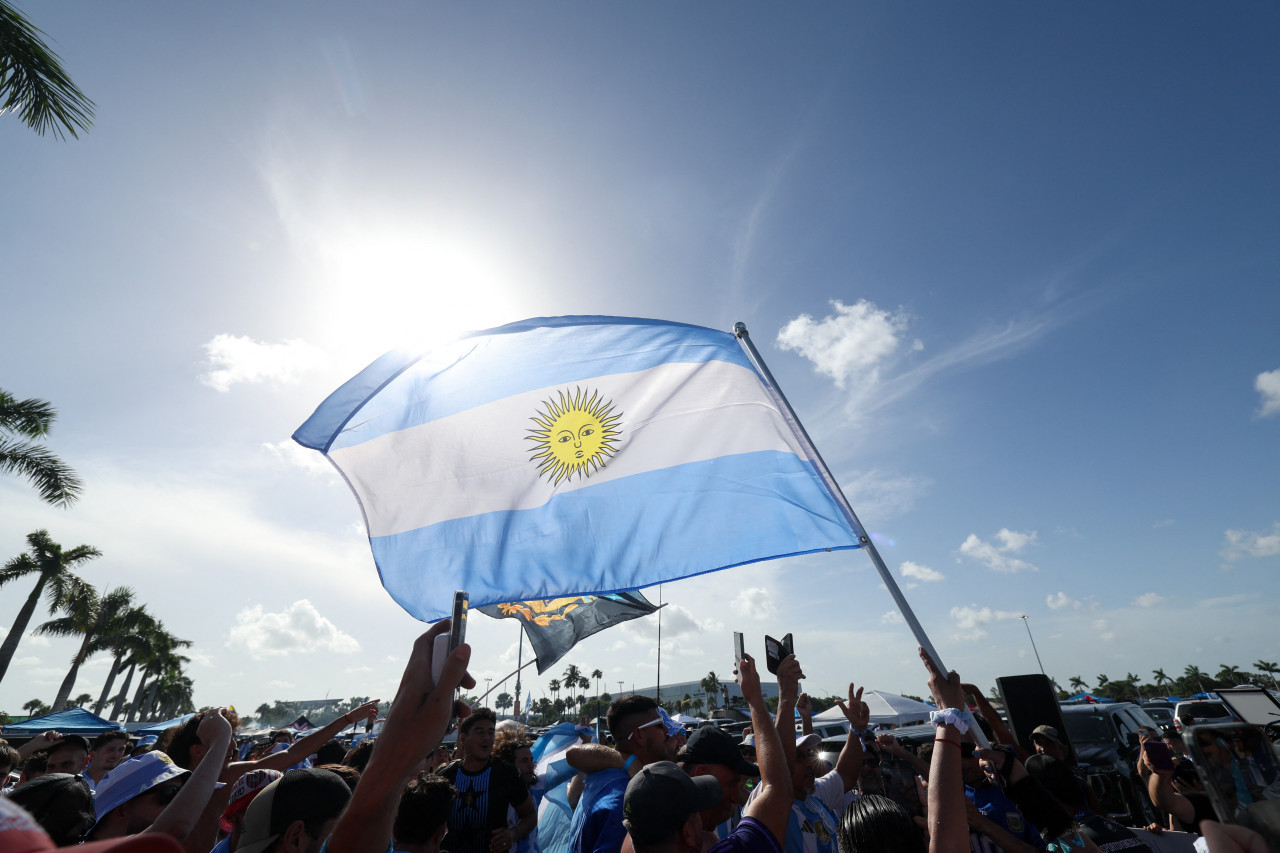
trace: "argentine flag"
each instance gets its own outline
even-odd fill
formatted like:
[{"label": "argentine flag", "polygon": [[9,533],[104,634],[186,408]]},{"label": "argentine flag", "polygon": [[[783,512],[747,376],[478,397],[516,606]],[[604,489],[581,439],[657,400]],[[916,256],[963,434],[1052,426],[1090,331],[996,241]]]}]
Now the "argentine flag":
[{"label": "argentine flag", "polygon": [[733,335],[698,326],[644,319],[580,316],[532,319],[466,335],[430,353],[392,352],[382,357],[330,395],[292,437],[302,445],[322,452],[346,479],[361,506],[382,583],[395,600],[416,618],[431,622],[449,615],[453,589],[467,589],[472,606],[624,591],[766,559],[817,551],[859,547],[860,528],[835,500],[776,396],[749,362]]}]

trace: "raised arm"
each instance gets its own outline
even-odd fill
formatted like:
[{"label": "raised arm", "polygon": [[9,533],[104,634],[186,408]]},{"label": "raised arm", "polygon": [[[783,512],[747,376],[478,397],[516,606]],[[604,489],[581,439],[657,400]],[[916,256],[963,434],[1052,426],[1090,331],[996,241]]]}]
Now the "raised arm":
[{"label": "raised arm", "polygon": [[813,734],[812,716],[812,703],[807,693],[800,693],[797,700],[795,710],[799,713],[801,721],[801,733],[805,735]]},{"label": "raised arm", "polygon": [[860,733],[869,725],[870,710],[868,705],[862,701],[863,688],[857,688],[855,693],[855,685],[851,682],[848,686],[848,701],[837,700],[837,704],[850,725],[851,730],[839,755],[835,768],[842,778],[846,792],[856,787],[864,759],[865,753]]},{"label": "raised arm", "polygon": [[795,709],[798,697],[798,683],[804,676],[797,659],[792,655],[788,655],[780,664],[778,670],[779,699],[777,717],[777,732],[780,736],[788,777],[795,765],[796,741],[794,726]]},{"label": "raised arm", "polygon": [[[445,662],[438,686],[431,678],[433,647],[436,636],[449,631],[450,620],[444,619],[434,625],[416,641],[392,706],[364,773],[327,843],[328,853],[385,853],[391,843],[394,820],[401,794],[418,765],[442,739],[448,726],[455,688],[461,685],[470,689],[476,682],[465,670],[470,658],[470,646],[463,644],[453,651]],[[465,717],[464,705],[456,710]]]},{"label": "raised arm", "polygon": [[1173,788],[1173,770],[1156,770],[1148,761],[1146,750],[1140,750],[1137,762],[1139,775],[1146,780],[1148,795],[1155,806],[1167,812],[1183,824],[1190,825],[1195,824],[1195,809],[1192,802]]},{"label": "raised arm", "polygon": [[[232,724],[222,715],[225,709],[215,708],[206,712],[197,730],[197,736],[202,744],[208,744],[208,748],[186,783],[145,832],[172,836],[185,844],[213,795],[232,736]],[[211,836],[193,840],[190,849],[209,850],[210,842],[217,840]]]},{"label": "raised arm", "polygon": [[[930,853],[969,853],[968,823],[961,766],[960,745],[961,732],[953,725],[947,723],[937,725],[928,785],[928,818],[930,841]],[[943,675],[922,647],[919,652],[928,674],[928,685],[938,709],[962,707],[965,698],[958,675],[953,672],[948,675]]]},{"label": "raised arm", "polygon": [[1025,760],[1029,755],[1016,741],[1011,731],[1003,721],[988,700],[976,686],[971,684],[961,684],[962,688],[967,696],[972,696],[980,714],[990,726],[997,742],[1013,746],[1020,760]]},{"label": "raised arm", "polygon": [[[785,841],[787,824],[794,796],[790,770],[785,760],[783,746],[786,738],[781,738],[765,704],[754,661],[748,654],[738,665],[739,685],[750,709],[756,748],[756,757],[761,775],[761,790],[746,806],[743,814],[763,823],[773,834],[780,848]],[[789,732],[792,754],[794,755],[794,732]]]},{"label": "raised arm", "polygon": [[[574,745],[565,752],[565,761],[574,769],[584,773],[593,773],[611,769],[623,769],[626,757],[611,747],[596,743]],[[632,762],[633,771],[631,775],[638,771],[640,762]]]}]

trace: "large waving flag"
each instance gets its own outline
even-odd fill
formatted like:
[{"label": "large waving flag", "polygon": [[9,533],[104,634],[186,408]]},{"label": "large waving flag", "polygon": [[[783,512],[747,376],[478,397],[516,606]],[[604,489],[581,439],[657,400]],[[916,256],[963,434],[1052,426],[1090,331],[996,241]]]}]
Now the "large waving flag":
[{"label": "large waving flag", "polygon": [[430,621],[448,616],[453,589],[468,589],[472,606],[620,592],[765,559],[860,546],[861,529],[832,494],[793,422],[729,333],[664,321],[609,317],[535,318],[466,336],[427,354],[392,352],[379,359],[332,394],[293,435],[300,444],[323,452],[346,478],[363,511],[376,564],[387,591],[413,616]]},{"label": "large waving flag", "polygon": [[519,621],[533,648],[539,674],[543,674],[562,658],[581,640],[612,626],[656,612],[660,607],[652,604],[638,590],[597,596],[577,596],[554,599],[506,603],[481,607],[479,611],[492,618],[513,618]]}]

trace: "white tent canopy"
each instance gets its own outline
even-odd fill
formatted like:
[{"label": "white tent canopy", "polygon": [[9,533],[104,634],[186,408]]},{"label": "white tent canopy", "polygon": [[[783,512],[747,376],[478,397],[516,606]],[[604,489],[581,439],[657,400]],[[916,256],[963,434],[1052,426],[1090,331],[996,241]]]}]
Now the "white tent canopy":
[{"label": "white tent canopy", "polygon": [[700,723],[704,720],[680,713],[676,714],[672,715],[672,720],[682,725],[689,724]]},{"label": "white tent canopy", "polygon": [[[874,690],[864,691],[862,699],[869,705],[871,724],[898,726],[929,721],[929,713],[935,710],[933,706],[900,695]],[[814,723],[844,722],[845,718],[838,705],[814,716]]]}]

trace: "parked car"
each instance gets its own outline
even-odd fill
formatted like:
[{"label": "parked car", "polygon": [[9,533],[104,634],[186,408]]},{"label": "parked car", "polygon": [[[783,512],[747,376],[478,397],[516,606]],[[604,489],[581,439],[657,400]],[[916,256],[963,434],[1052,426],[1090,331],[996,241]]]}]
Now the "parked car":
[{"label": "parked car", "polygon": [[1242,721],[1221,702],[1213,700],[1188,700],[1178,702],[1174,710],[1174,726],[1180,732],[1185,729],[1184,717],[1188,716],[1194,720],[1193,725],[1206,724],[1223,725]]},{"label": "parked car", "polygon": [[1146,791],[1136,772],[1136,762],[1139,751],[1139,728],[1160,732],[1159,724],[1139,705],[1126,703],[1070,704],[1061,706],[1063,721],[1073,749],[1105,811],[1114,819],[1132,826],[1145,826],[1153,819],[1155,813]]},{"label": "parked car", "polygon": [[1165,703],[1160,705],[1144,704],[1142,708],[1160,727],[1161,731],[1164,733],[1174,732],[1176,728],[1173,708],[1170,703]]}]

